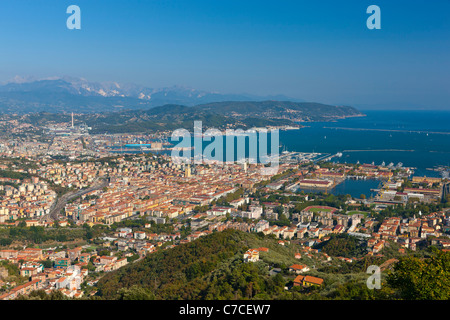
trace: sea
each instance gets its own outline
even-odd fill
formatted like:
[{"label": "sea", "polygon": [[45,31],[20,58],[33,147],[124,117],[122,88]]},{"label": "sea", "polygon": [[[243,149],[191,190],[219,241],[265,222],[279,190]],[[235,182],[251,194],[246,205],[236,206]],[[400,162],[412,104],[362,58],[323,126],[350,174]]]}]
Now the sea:
[{"label": "sea", "polygon": [[333,158],[333,161],[351,163],[374,163],[378,165],[383,163],[387,164],[392,163],[397,164],[401,162],[403,166],[417,168],[414,172],[418,175],[439,176],[439,172],[427,170],[437,166],[450,166],[450,111],[363,111],[366,117],[356,117],[339,120],[335,122],[324,122],[306,123],[306,127],[299,130],[280,131],[280,142],[288,151],[329,153],[334,154],[341,152],[342,158]]},{"label": "sea", "polygon": [[[440,177],[442,172],[431,170],[439,166],[450,166],[450,111],[405,111],[367,110],[362,112],[367,116],[342,119],[334,122],[327,122],[303,123],[306,127],[296,130],[280,131],[280,141],[282,148],[288,151],[325,153],[330,154],[342,153],[342,157],[334,157],[331,161],[342,163],[363,163],[381,165],[384,161],[385,165],[402,163],[404,167],[414,167],[414,175],[433,177]],[[374,196],[375,192],[370,191],[379,187],[379,180],[347,180],[329,192],[336,194],[351,194],[354,198],[364,194],[368,197]]]}]

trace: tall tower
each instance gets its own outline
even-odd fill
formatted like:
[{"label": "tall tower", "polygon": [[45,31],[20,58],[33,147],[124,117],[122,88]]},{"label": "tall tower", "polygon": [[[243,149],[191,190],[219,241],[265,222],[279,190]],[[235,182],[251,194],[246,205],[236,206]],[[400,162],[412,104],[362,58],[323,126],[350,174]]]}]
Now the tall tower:
[{"label": "tall tower", "polygon": [[446,198],[450,193],[450,183],[445,183],[447,184],[443,184],[442,188],[441,201],[443,204],[446,200]]},{"label": "tall tower", "polygon": [[71,121],[72,127],[73,129],[74,125],[74,118],[73,111],[71,115],[72,119],[72,123]]}]

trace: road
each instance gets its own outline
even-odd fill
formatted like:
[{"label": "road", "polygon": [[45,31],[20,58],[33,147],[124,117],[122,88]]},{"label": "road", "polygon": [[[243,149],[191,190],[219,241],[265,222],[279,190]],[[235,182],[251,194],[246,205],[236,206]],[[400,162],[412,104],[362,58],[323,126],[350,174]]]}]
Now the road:
[{"label": "road", "polygon": [[78,197],[82,195],[90,192],[94,190],[102,189],[108,185],[108,181],[103,179],[96,181],[92,186],[86,189],[71,192],[67,193],[60,197],[57,201],[52,207],[48,216],[52,221],[58,220],[58,216],[61,211],[70,200]]}]

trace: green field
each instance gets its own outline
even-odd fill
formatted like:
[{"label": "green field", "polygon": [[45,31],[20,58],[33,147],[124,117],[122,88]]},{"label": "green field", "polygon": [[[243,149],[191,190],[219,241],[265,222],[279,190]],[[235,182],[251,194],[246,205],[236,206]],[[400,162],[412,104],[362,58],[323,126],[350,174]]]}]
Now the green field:
[{"label": "green field", "polygon": [[332,210],[333,209],[323,208],[317,207],[313,207],[307,210],[314,213],[317,212],[331,212]]}]

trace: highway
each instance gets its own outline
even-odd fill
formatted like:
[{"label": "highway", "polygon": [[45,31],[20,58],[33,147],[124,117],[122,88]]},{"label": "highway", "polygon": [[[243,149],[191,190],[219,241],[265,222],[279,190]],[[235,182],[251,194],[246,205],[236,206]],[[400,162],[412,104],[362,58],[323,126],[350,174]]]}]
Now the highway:
[{"label": "highway", "polygon": [[[67,193],[60,197],[57,201],[52,207],[48,216],[49,219],[54,221],[59,220],[58,217],[61,211],[70,200],[78,197],[82,195],[90,192],[94,190],[102,189],[108,185],[108,181],[104,179],[100,179],[95,182],[90,188],[84,189]],[[43,217],[43,219],[47,219],[47,215]]]}]

